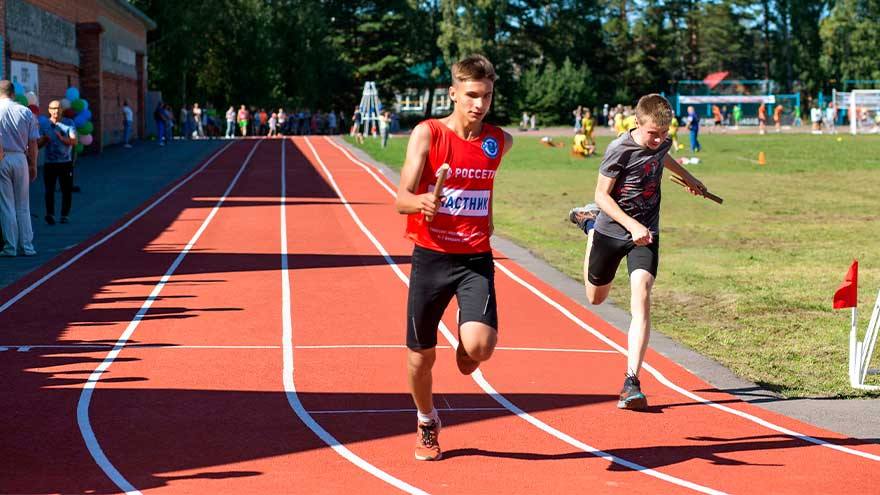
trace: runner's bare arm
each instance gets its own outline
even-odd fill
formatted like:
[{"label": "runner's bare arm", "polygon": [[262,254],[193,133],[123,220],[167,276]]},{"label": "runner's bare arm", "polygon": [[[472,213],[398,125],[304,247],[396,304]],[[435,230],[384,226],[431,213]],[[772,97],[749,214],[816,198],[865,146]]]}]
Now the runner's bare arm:
[{"label": "runner's bare arm", "polygon": [[428,216],[433,216],[436,212],[438,204],[431,192],[420,194],[414,194],[428,156],[431,138],[430,130],[426,125],[420,124],[412,132],[408,145],[404,164],[401,171],[401,177],[395,204],[398,212],[402,214],[422,213]]},{"label": "runner's bare arm", "polygon": [[653,237],[649,229],[636,220],[625,213],[611,196],[610,194],[614,187],[617,178],[612,178],[599,174],[595,194],[595,201],[603,213],[607,214],[614,220],[629,231],[635,244],[641,246],[648,245],[653,241]]},{"label": "runner's bare arm", "polygon": [[707,189],[705,185],[668,154],[664,156],[663,163],[664,167],[682,178],[687,183],[689,191],[694,195],[703,196]]},{"label": "runner's bare arm", "polygon": [[506,155],[508,151],[512,148],[513,144],[513,136],[507,132],[506,131],[502,131],[504,136],[504,145],[503,149],[502,156]]}]

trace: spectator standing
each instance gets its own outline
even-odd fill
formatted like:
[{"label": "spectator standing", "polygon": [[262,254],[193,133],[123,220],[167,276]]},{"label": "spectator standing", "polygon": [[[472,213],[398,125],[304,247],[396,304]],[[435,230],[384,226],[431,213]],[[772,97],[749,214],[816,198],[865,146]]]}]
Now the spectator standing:
[{"label": "spectator standing", "polygon": [[166,120],[163,102],[159,101],[154,111],[153,115],[157,130],[157,137],[160,146],[165,146],[166,128]]},{"label": "spectator standing", "polygon": [[184,138],[188,139],[192,138],[192,134],[191,115],[185,104],[181,108],[179,114],[179,121],[181,129],[181,134]]},{"label": "spectator standing", "polygon": [[387,111],[383,111],[379,118],[379,128],[381,139],[381,147],[386,148],[390,133],[390,123],[391,125],[390,113]]},{"label": "spectator standing", "polygon": [[55,225],[55,188],[56,182],[60,182],[62,197],[61,216],[60,220],[62,224],[68,223],[72,202],[73,176],[73,148],[77,141],[77,134],[73,121],[61,121],[61,105],[59,100],[53,100],[48,105],[49,122],[41,131],[42,135],[38,142],[39,147],[47,147],[44,169],[45,202],[46,210],[45,221],[50,225]]},{"label": "spectator standing", "polygon": [[327,116],[328,134],[333,135],[338,134],[338,128],[337,117],[335,111],[331,109]]},{"label": "spectator standing", "polygon": [[825,125],[828,130],[830,134],[837,134],[836,127],[837,112],[836,111],[835,103],[833,101],[828,103],[825,112]]},{"label": "spectator standing", "polygon": [[246,105],[241,105],[237,115],[238,120],[238,124],[240,128],[241,136],[246,137],[248,133],[247,133],[249,121],[249,113],[245,106]]},{"label": "spectator standing", "polygon": [[165,125],[166,141],[170,143],[173,139],[174,120],[173,116],[173,112],[172,108],[170,104],[165,104],[164,109],[163,116],[165,120]]},{"label": "spectator standing", "polygon": [[123,116],[123,146],[127,148],[131,148],[130,139],[132,130],[133,120],[133,112],[129,104],[128,100],[125,100],[123,106],[122,110]]},{"label": "spectator standing", "polygon": [[[197,102],[193,104],[192,113],[192,119],[194,123],[196,136],[199,138],[205,137],[203,122],[203,112],[198,103]],[[187,132],[188,137],[192,134]]]},{"label": "spectator standing", "polygon": [[767,116],[766,105],[762,102],[758,108],[759,132],[762,135],[766,133],[766,126]]},{"label": "spectator standing", "polygon": [[278,113],[273,112],[269,118],[268,125],[269,125],[268,136],[271,137],[277,136]]},{"label": "spectator standing", "polygon": [[701,147],[698,138],[700,123],[700,117],[693,106],[688,106],[688,124],[687,126],[689,130],[690,144],[691,149],[694,153],[701,151]]},{"label": "spectator standing", "polygon": [[774,109],[773,114],[774,124],[776,133],[781,133],[782,116],[784,109],[784,105],[778,104]]},{"label": "spectator standing", "polygon": [[259,113],[259,135],[266,135],[268,132],[268,120],[269,116],[265,109],[261,109]]},{"label": "spectator standing", "polygon": [[35,255],[29,201],[29,183],[37,178],[37,160],[39,132],[38,125],[32,112],[27,108],[13,101],[14,91],[13,82],[4,79],[0,83],[0,144],[2,144],[0,164],[0,228],[3,232],[4,242],[1,256],[16,256],[20,252],[26,256]]},{"label": "spectator standing", "polygon": [[811,109],[812,134],[822,134],[822,110],[818,107],[816,103],[813,103]]},{"label": "spectator standing", "polygon": [[226,123],[226,131],[225,138],[235,138],[235,127],[236,113],[233,106],[230,106],[227,111],[225,115]]},{"label": "spectator standing", "polygon": [[276,135],[280,134],[286,134],[285,131],[288,121],[288,117],[283,108],[279,108],[277,114],[277,128]]}]

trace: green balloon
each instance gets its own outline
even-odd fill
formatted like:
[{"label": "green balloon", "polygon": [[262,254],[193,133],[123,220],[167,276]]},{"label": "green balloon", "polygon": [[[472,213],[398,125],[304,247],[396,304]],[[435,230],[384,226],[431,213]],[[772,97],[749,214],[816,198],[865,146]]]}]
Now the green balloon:
[{"label": "green balloon", "polygon": [[91,134],[92,134],[94,128],[93,124],[90,121],[77,128],[77,132],[82,135]]},{"label": "green balloon", "polygon": [[81,154],[84,148],[84,145],[81,143],[77,143],[75,147],[75,150],[77,154]]},{"label": "green balloon", "polygon": [[82,111],[85,107],[85,103],[82,99],[78,99],[71,102],[71,107],[74,111],[78,113]]},{"label": "green balloon", "polygon": [[16,94],[14,100],[18,103],[24,106],[28,106],[28,102],[26,96],[21,94]]}]

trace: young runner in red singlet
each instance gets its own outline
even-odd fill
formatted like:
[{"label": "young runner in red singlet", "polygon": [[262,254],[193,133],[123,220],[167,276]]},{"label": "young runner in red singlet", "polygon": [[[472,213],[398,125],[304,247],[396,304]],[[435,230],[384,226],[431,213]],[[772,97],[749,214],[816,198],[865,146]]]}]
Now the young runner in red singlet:
[{"label": "young runner in red singlet", "polygon": [[[456,354],[458,368],[464,374],[470,374],[492,355],[496,344],[498,324],[494,285],[494,267],[489,239],[492,233],[492,201],[494,179],[502,157],[512,147],[512,137],[500,129],[482,122],[491,105],[496,74],[491,63],[483,56],[473,55],[453,64],[449,95],[455,109],[448,117],[424,121],[413,130],[408,146],[396,203],[398,212],[408,215],[406,237],[414,241],[407,311],[407,337],[409,384],[418,413],[417,443],[414,457],[419,460],[439,460],[441,455],[438,439],[441,423],[432,401],[432,374],[439,321],[454,295],[459,306],[458,325],[459,343]],[[440,199],[434,198],[435,173],[445,163],[450,167]]]}]

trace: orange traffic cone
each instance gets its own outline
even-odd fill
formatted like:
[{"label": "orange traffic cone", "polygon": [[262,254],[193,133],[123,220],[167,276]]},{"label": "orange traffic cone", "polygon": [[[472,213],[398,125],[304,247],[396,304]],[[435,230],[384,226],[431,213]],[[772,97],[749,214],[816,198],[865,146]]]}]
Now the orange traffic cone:
[{"label": "orange traffic cone", "polygon": [[766,165],[766,160],[765,153],[762,151],[760,151],[758,155],[758,164],[761,165]]}]

